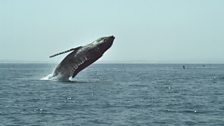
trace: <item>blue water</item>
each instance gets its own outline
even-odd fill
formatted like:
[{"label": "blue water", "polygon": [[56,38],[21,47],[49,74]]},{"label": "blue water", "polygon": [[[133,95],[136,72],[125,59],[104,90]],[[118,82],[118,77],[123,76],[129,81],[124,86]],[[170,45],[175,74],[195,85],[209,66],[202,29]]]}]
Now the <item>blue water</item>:
[{"label": "blue water", "polygon": [[41,80],[41,78],[51,73],[55,65],[53,64],[0,64],[0,126],[22,126],[26,125],[45,126],[73,126],[78,125],[87,126],[85,125],[94,126],[104,125],[123,126],[185,126],[191,125],[200,126],[224,126],[224,65],[186,65],[186,69],[182,69],[182,65],[138,64],[94,64],[83,71],[71,82],[62,82],[46,80]]}]

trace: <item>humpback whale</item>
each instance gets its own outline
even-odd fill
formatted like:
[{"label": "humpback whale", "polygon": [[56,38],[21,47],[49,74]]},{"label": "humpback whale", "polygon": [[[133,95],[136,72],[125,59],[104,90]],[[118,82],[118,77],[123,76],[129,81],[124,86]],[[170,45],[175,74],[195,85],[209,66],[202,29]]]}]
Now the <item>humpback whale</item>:
[{"label": "humpback whale", "polygon": [[69,49],[69,50],[64,51],[50,56],[50,58],[69,52],[71,52],[61,61],[59,65],[58,64],[53,72],[52,77],[58,80],[62,80],[64,81],[69,80],[70,77],[74,78],[79,72],[88,66],[93,63],[101,57],[112,45],[115,38],[114,36],[109,36],[105,37],[102,37],[87,45]]}]

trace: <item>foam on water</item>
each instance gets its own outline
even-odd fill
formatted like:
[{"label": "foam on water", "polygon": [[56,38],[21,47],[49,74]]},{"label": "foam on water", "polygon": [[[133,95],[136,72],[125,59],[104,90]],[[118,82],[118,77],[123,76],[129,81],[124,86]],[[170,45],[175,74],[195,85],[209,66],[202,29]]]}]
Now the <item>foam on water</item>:
[{"label": "foam on water", "polygon": [[48,74],[47,76],[40,78],[40,80],[44,80],[57,81],[72,81],[72,77],[71,77],[68,79],[61,79],[61,74],[56,75],[58,76],[53,76],[52,72],[51,74]]},{"label": "foam on water", "polygon": [[52,72],[51,74],[48,75],[44,77],[40,78],[40,80],[52,80],[53,76]]},{"label": "foam on water", "polygon": [[[61,81],[60,77],[61,79],[61,75],[60,74],[57,76],[53,76],[52,72],[51,74],[50,74],[46,76],[41,78],[40,80],[50,80],[57,81]],[[68,80],[62,80],[65,81],[70,81]]]}]

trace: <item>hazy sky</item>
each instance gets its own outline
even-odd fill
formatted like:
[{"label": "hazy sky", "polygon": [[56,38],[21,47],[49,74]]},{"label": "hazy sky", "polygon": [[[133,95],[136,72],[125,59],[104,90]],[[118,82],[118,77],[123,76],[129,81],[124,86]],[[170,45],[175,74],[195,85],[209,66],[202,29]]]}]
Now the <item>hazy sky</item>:
[{"label": "hazy sky", "polygon": [[104,55],[99,62],[138,62],[161,63],[224,63],[224,0],[0,0],[0,60],[9,60],[51,62],[56,62],[61,60],[65,55],[49,60],[48,56],[57,52],[65,50],[74,47],[87,44],[102,36],[113,35],[116,37],[113,45]]}]

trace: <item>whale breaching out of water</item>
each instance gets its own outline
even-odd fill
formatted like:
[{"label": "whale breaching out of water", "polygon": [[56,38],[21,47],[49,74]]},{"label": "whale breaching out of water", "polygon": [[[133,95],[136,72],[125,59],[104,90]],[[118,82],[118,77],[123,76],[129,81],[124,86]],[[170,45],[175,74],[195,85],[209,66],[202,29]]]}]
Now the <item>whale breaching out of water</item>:
[{"label": "whale breaching out of water", "polygon": [[80,46],[75,48],[70,49],[66,51],[55,54],[49,57],[51,58],[64,53],[70,52],[61,62],[56,68],[50,78],[53,78],[57,80],[69,80],[70,77],[74,78],[79,72],[97,60],[111,47],[115,38],[114,36],[107,36],[109,37],[104,37],[100,38],[93,42],[89,44],[84,46]]}]

